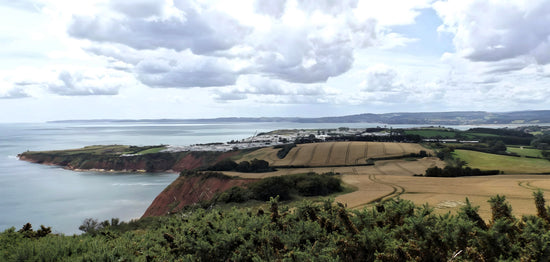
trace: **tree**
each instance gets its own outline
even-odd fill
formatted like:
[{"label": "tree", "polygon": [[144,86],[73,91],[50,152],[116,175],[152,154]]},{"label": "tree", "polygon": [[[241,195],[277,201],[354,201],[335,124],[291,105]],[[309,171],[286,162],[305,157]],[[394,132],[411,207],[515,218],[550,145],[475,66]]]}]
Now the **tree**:
[{"label": "tree", "polygon": [[250,166],[250,171],[252,172],[267,171],[269,168],[269,163],[267,162],[268,161],[255,159],[251,161]]},{"label": "tree", "polygon": [[83,222],[82,225],[79,226],[79,230],[80,230],[86,233],[94,233],[102,228],[100,223],[99,223],[97,219],[90,218],[86,218]]},{"label": "tree", "polygon": [[235,169],[236,171],[241,172],[249,172],[250,168],[250,162],[246,161],[241,161],[237,166]]}]

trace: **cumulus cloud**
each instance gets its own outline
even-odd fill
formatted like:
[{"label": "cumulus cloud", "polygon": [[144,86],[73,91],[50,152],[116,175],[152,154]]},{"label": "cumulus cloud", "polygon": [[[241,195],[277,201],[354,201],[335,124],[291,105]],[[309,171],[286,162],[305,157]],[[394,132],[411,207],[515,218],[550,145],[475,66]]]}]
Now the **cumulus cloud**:
[{"label": "cumulus cloud", "polygon": [[[360,12],[360,6],[356,0],[336,1],[325,0],[321,1],[300,0],[256,1],[249,16],[263,22],[257,25],[249,21],[245,23],[240,20],[243,12],[225,12],[208,2],[140,0],[136,3],[129,4],[122,0],[109,1],[102,11],[90,16],[74,16],[68,30],[70,36],[91,40],[91,45],[85,49],[91,53],[114,59],[111,67],[132,70],[130,65],[134,66],[133,71],[142,83],[156,87],[208,87],[234,84],[240,74],[255,74],[292,83],[325,83],[329,78],[341,75],[349,71],[354,62],[354,51],[376,45],[383,45],[389,48],[406,44],[408,39],[379,26],[376,20]],[[405,8],[414,17],[416,13],[407,4]],[[167,50],[173,51],[168,58],[164,57]],[[415,8],[422,5],[414,4]]]},{"label": "cumulus cloud", "polygon": [[254,3],[255,11],[259,13],[259,14],[263,14],[271,16],[277,18],[279,18],[284,14],[285,8],[287,1],[285,0],[276,0],[268,1],[256,0]]},{"label": "cumulus cloud", "polygon": [[121,84],[121,80],[110,75],[104,74],[88,74],[81,71],[75,72],[63,71],[58,74],[58,79],[46,84],[49,91],[53,93],[65,96],[78,96],[101,95],[114,95],[118,94]]},{"label": "cumulus cloud", "polygon": [[273,80],[268,78],[251,75],[240,78],[235,86],[222,88],[214,91],[217,100],[232,100],[243,99],[251,97],[255,98],[263,103],[306,103],[306,101],[317,103],[323,100],[329,100],[339,94],[339,92],[329,87],[318,84],[300,84],[290,83],[280,80]]},{"label": "cumulus cloud", "polygon": [[[182,88],[223,86],[235,84],[238,76],[238,70],[233,69],[232,65],[227,61],[221,58],[217,58],[197,56],[190,53],[183,52],[181,53],[174,53],[170,56],[158,56],[148,57],[137,63],[135,71],[139,80],[146,85],[154,87],[178,87]],[[164,54],[171,54],[171,52],[167,52]]]},{"label": "cumulus cloud", "polygon": [[25,92],[23,86],[19,85],[14,85],[9,83],[5,81],[0,81],[0,99],[12,99],[29,97],[30,95]]},{"label": "cumulus cloud", "polygon": [[[531,57],[536,63],[543,64],[550,63],[550,15],[550,2],[542,0],[529,1],[467,0],[450,0],[435,3],[434,8],[442,19],[443,23],[439,30],[450,32],[454,34],[454,43],[457,53],[473,61],[481,61],[488,62],[499,61],[521,57]],[[510,69],[515,70],[516,66]]]},{"label": "cumulus cloud", "polygon": [[372,91],[400,91],[404,89],[404,85],[400,81],[398,78],[397,72],[393,69],[385,65],[380,64],[368,68],[365,72],[366,76],[366,80],[361,84],[363,88],[362,90],[367,92]]},{"label": "cumulus cloud", "polygon": [[[120,43],[136,49],[149,49],[166,48],[179,51],[189,49],[198,55],[231,48],[238,43],[249,33],[249,29],[239,24],[239,22],[225,14],[211,9],[200,9],[196,6],[187,4],[182,1],[177,1],[174,5],[168,6],[166,1],[142,1],[136,5],[118,1],[112,2],[111,6],[121,13],[117,15],[107,13],[90,16],[74,16],[67,32],[74,37],[87,39],[99,42]],[[172,12],[161,13],[165,9],[171,9]]]},{"label": "cumulus cloud", "polygon": [[109,4],[112,9],[124,14],[130,17],[134,17],[145,18],[153,16],[158,17],[163,15],[164,8],[163,1],[149,0],[135,0],[131,1],[119,0],[112,0]]},{"label": "cumulus cloud", "polygon": [[329,2],[323,1],[298,1],[297,6],[290,7],[287,2],[286,13],[282,16],[274,20],[271,29],[265,32],[257,32],[251,36],[251,44],[256,53],[253,57],[254,64],[258,66],[258,71],[271,77],[295,83],[311,83],[326,82],[328,78],[340,75],[348,71],[354,62],[354,50],[371,46],[375,44],[377,36],[376,20],[356,16],[353,11],[355,6],[352,1],[344,1],[331,5],[340,11],[329,8]]},{"label": "cumulus cloud", "polygon": [[408,103],[425,103],[443,99],[446,93],[444,88],[445,84],[439,79],[419,79],[409,74],[405,74],[384,64],[378,64],[367,68],[364,72],[364,76],[365,80],[360,84],[360,92],[359,96],[354,98],[362,103],[370,103],[374,102],[391,104]]},{"label": "cumulus cloud", "polygon": [[231,92],[233,91],[228,91],[230,92],[219,92],[214,95],[215,100],[219,101],[220,102],[226,102],[230,101],[243,100],[247,98],[247,96],[246,94]]}]

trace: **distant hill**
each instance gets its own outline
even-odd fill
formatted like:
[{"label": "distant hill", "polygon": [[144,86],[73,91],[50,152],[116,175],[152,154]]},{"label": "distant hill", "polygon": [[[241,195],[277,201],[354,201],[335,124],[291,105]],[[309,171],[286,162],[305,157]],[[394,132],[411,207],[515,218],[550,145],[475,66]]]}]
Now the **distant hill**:
[{"label": "distant hill", "polygon": [[285,122],[308,123],[370,123],[393,124],[418,124],[441,125],[459,125],[500,124],[545,124],[550,123],[550,110],[533,110],[531,111],[497,112],[471,111],[441,112],[394,113],[373,114],[369,113],[344,116],[312,118],[286,117],[235,117],[204,119],[152,119],[130,120],[114,120],[110,119],[88,120],[75,120],[53,121],[52,122],[143,122],[170,123],[206,123],[229,122]]}]

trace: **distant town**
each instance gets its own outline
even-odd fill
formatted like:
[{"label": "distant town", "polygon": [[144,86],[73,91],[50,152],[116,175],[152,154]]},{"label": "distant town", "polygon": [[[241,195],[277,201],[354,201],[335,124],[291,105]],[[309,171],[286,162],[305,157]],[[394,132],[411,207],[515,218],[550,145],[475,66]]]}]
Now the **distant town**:
[{"label": "distant town", "polygon": [[[196,144],[184,146],[170,145],[163,152],[202,151],[228,151],[240,149],[255,148],[282,145],[292,143],[306,143],[332,141],[344,141],[348,140],[363,141],[407,142],[430,142],[453,143],[459,142],[462,143],[477,143],[480,141],[474,140],[463,140],[452,138],[422,138],[417,135],[406,135],[403,129],[395,130],[391,128],[382,127],[370,128],[355,128],[341,127],[330,129],[313,129],[277,130],[265,133],[260,133],[250,137],[239,140],[234,140],[226,142],[222,142],[203,144]],[[433,127],[436,129],[443,129],[440,127]]]}]

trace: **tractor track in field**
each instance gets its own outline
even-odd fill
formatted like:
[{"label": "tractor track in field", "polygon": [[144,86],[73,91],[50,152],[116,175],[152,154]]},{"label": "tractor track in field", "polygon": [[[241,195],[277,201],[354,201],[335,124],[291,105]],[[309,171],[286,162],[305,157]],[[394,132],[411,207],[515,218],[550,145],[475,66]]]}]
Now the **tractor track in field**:
[{"label": "tractor track in field", "polygon": [[348,142],[346,150],[345,160],[344,161],[344,165],[348,165],[349,158],[350,152],[350,150],[352,142]]},{"label": "tractor track in field", "polygon": [[406,155],[406,151],[402,144],[401,143],[397,143],[398,146],[401,150],[401,155]]},{"label": "tractor track in field", "polygon": [[[396,197],[406,192],[405,188],[399,185],[393,183],[381,181],[375,177],[377,176],[373,174],[369,176],[370,180],[376,183],[383,184],[389,186],[393,188],[393,191],[390,193],[372,201],[369,203],[378,202]],[[374,168],[379,172],[384,175],[389,175],[383,171],[379,168],[375,166]]]},{"label": "tractor track in field", "polygon": [[325,163],[327,166],[330,162],[331,157],[333,149],[336,143],[332,143],[329,149],[329,150],[326,160],[325,159]]},{"label": "tractor track in field", "polygon": [[363,159],[367,160],[365,159],[367,159],[368,151],[368,142],[363,142],[365,143],[365,147],[363,156],[356,159],[355,161],[355,165],[358,165],[360,160]]},{"label": "tractor track in field", "polygon": [[[350,208],[355,208],[371,204],[376,203],[382,202],[399,196],[405,193],[406,189],[403,187],[399,185],[393,183],[382,181],[378,179],[377,178],[375,174],[369,174],[368,179],[375,183],[384,185],[388,186],[392,188],[392,192],[386,194],[368,202],[353,206],[353,207]],[[386,173],[379,169],[380,168],[375,167],[375,169],[379,172],[384,175],[388,175]],[[352,168],[353,173],[354,175],[358,175],[356,168]]]},{"label": "tractor track in field", "polygon": [[294,154],[292,159],[289,164],[289,166],[292,166],[296,160],[299,153],[302,148],[303,147],[298,147],[296,150],[295,154]]},{"label": "tractor track in field", "polygon": [[314,156],[319,144],[317,143],[315,143],[311,153],[310,154],[309,158],[305,165],[310,166]]},{"label": "tractor track in field", "polygon": [[395,165],[396,166],[400,169],[409,174],[414,175],[414,172],[412,172],[398,163],[394,163]]},{"label": "tractor track in field", "polygon": [[531,182],[537,182],[535,181],[519,181],[518,183],[518,187],[519,186],[526,189],[531,190],[540,190],[548,192],[550,192],[550,189],[546,189],[538,187],[531,185]]}]

